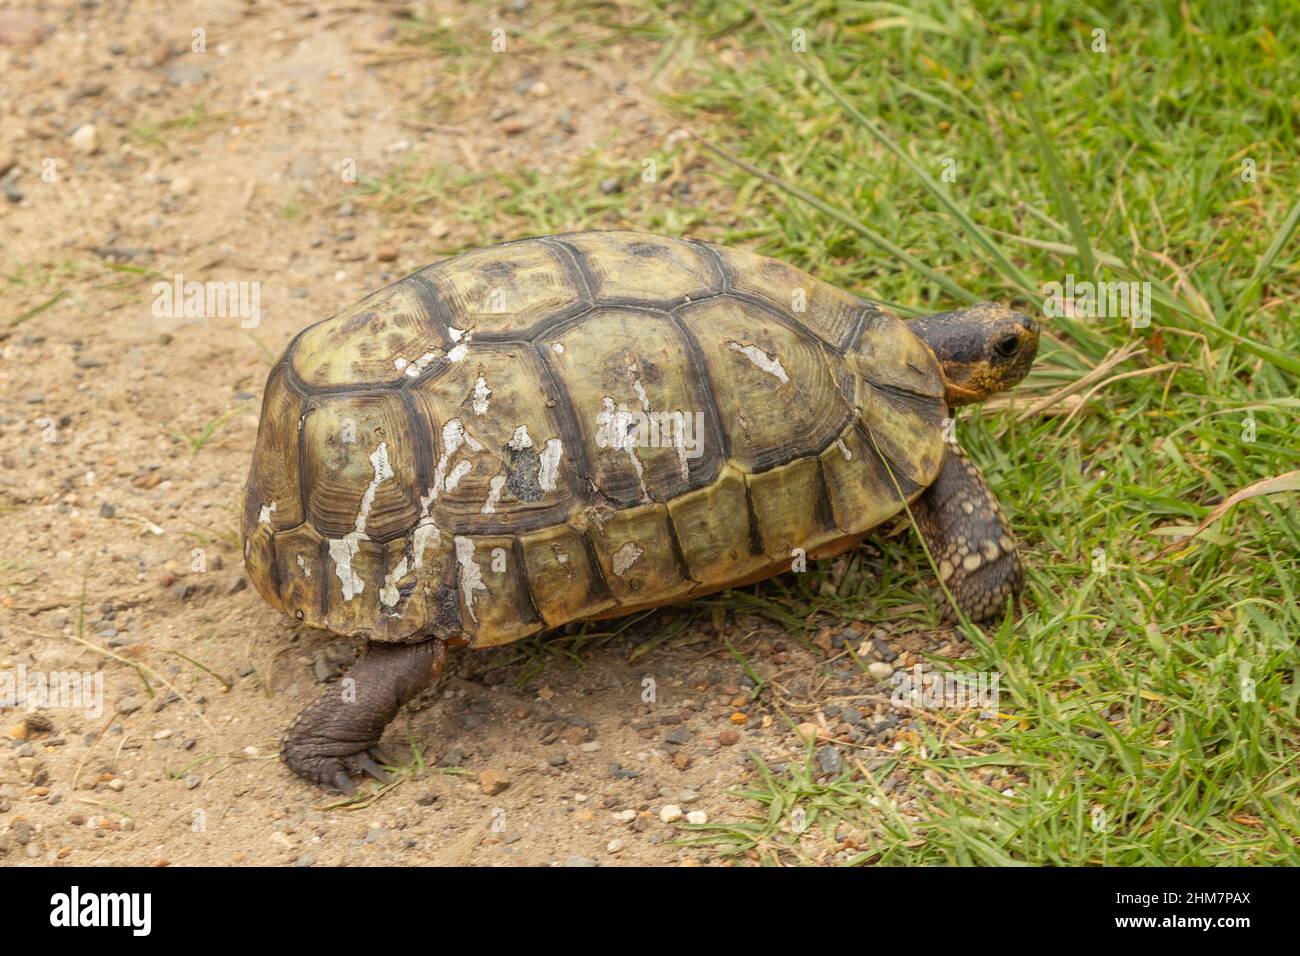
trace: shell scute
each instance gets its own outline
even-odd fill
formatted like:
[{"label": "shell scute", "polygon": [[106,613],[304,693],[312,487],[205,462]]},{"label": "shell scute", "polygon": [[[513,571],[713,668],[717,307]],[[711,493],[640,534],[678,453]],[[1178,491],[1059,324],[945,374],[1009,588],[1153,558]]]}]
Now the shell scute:
[{"label": "shell scute", "polygon": [[777,312],[796,320],[830,347],[842,352],[849,346],[864,314],[875,309],[869,304],[786,263],[740,249],[723,249],[718,252],[727,266],[732,290],[764,302]]},{"label": "shell scute", "polygon": [[417,483],[427,452],[427,440],[420,440],[424,429],[409,416],[400,397],[394,393],[359,393],[323,396],[314,401],[302,424],[302,476],[307,498],[307,518],[325,538],[340,538],[353,534],[382,541],[405,532],[413,526],[419,514]]},{"label": "shell scute", "polygon": [[722,291],[718,270],[706,247],[688,241],[629,232],[595,232],[571,234],[557,237],[567,247],[576,251],[597,304],[641,304],[660,307],[670,307],[714,295]]}]

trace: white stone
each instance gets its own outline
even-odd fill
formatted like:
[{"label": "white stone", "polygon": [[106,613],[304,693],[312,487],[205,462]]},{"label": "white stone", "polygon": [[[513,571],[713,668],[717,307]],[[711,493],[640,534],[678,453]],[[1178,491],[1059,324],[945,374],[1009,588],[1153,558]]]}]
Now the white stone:
[{"label": "white stone", "polygon": [[98,152],[99,146],[96,128],[93,124],[84,124],[75,130],[69,140],[71,145],[76,151],[87,154],[93,154]]}]

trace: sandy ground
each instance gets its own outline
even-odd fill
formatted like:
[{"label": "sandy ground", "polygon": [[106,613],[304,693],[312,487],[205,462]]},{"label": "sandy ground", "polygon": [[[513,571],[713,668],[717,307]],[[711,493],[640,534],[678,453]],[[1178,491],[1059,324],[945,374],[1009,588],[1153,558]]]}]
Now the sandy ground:
[{"label": "sandy ground", "polygon": [[[802,733],[817,732],[823,770],[885,752],[908,725],[885,703],[889,693],[850,662],[843,644],[904,667],[919,649],[958,653],[950,634],[895,636],[885,629],[824,629],[805,643],[760,620],[733,616],[672,631],[673,611],[655,613],[581,655],[512,648],[458,655],[450,678],[405,709],[384,740],[390,753],[423,755],[390,786],[342,803],[292,777],[276,756],[281,730],[357,653],[351,642],[300,627],[265,606],[242,576],[237,513],[269,362],[299,329],[463,243],[455,216],[435,198],[415,215],[390,216],[358,198],[350,170],[364,180],[417,160],[456,171],[528,167],[560,180],[582,156],[674,135],[660,113],[612,91],[607,76],[643,77],[657,51],[630,43],[596,45],[577,59],[529,46],[549,15],[546,5],[515,2],[469,14],[452,4],[423,5],[433,23],[482,36],[481,56],[402,44],[403,5],[381,3],[107,2],[0,6],[0,169],[4,297],[0,310],[0,508],[0,675],[74,673],[102,676],[102,707],[0,706],[0,864],[250,864],[699,865],[728,861],[721,848],[693,846],[688,820],[741,820],[762,809],[735,793],[754,777],[751,750],[772,763],[803,759]],[[260,320],[155,316],[152,282],[179,274],[188,281],[259,282]],[[853,833],[807,835],[806,858],[828,862],[853,849]],[[770,688],[760,699],[726,643],[741,651]],[[493,55],[488,22],[510,26],[511,53]]]}]

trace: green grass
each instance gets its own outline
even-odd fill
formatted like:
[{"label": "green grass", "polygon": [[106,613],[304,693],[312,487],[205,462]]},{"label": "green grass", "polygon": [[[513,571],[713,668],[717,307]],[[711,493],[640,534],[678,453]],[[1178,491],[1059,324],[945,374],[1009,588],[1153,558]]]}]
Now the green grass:
[{"label": "green grass", "polygon": [[190,433],[183,430],[178,430],[172,433],[173,437],[185,443],[190,449],[192,454],[196,455],[206,446],[213,436],[226,422],[237,409],[232,409],[212,418],[196,433]]},{"label": "green grass", "polygon": [[[688,17],[639,6],[638,26],[695,53],[670,108],[724,151],[710,170],[735,198],[723,238],[791,261],[830,281],[913,314],[946,308],[963,299],[994,298],[1042,314],[1042,285],[1066,278],[1150,282],[1153,316],[1147,329],[1119,319],[1050,318],[1038,365],[1013,406],[975,407],[960,415],[959,434],[1008,509],[1020,537],[1029,579],[1018,618],[973,634],[975,655],[959,667],[1001,672],[1002,719],[947,713],[901,752],[828,781],[806,766],[761,771],[749,790],[757,818],[709,825],[702,838],[772,861],[811,860],[836,827],[856,832],[848,863],[1259,864],[1300,862],[1296,637],[1300,634],[1300,528],[1291,492],[1244,501],[1195,540],[1174,545],[1232,492],[1300,465],[1296,420],[1300,345],[1296,221],[1300,58],[1292,50],[1300,12],[1284,4],[1190,4],[1186,23],[1175,4],[1133,4],[1107,16],[1084,4],[798,3],[779,5],[703,2]],[[928,569],[880,581],[854,563],[836,598],[819,594],[820,572],[777,580],[717,602],[778,620],[894,619],[927,598]],[[1073,414],[1018,414],[1032,400],[1079,379],[1120,348],[1136,349]],[[918,559],[915,541],[888,539],[883,567]],[[914,804],[896,805],[880,784],[901,770]],[[807,53],[790,52],[791,28],[806,29]],[[1093,28],[1106,29],[1108,53],[1092,52]],[[909,611],[918,628],[936,624],[930,611]],[[806,815],[802,834],[789,826],[794,807]],[[1242,181],[1243,159],[1254,160],[1255,182]],[[1255,701],[1243,700],[1241,677],[1253,680]]]},{"label": "green grass", "polygon": [[[561,177],[545,177],[528,169],[459,174],[441,166],[427,169],[407,165],[359,183],[359,197],[394,219],[403,216],[426,221],[430,210],[445,210],[451,218],[450,235],[430,248],[430,255],[447,255],[461,251],[465,245],[576,230],[610,228],[634,221],[648,231],[689,235],[708,223],[711,210],[706,203],[678,203],[661,199],[663,189],[643,190],[631,186],[637,175],[628,164],[602,159],[600,147],[585,156],[576,158]],[[604,193],[599,184],[607,179],[630,183],[623,191]],[[669,160],[675,153],[663,153]]]},{"label": "green grass", "polygon": [[[987,297],[1043,316],[1043,285],[1067,278],[1150,283],[1152,322],[1136,329],[1124,318],[1048,317],[1036,369],[1011,398],[961,410],[957,433],[1004,503],[1019,537],[1029,580],[1016,616],[968,633],[974,655],[949,667],[1001,673],[1000,716],[921,710],[901,749],[853,760],[828,780],[812,758],[779,771],[755,761],[751,818],[709,823],[694,837],[751,861],[869,864],[1300,864],[1297,797],[1300,535],[1293,490],[1246,499],[1193,539],[1184,539],[1232,493],[1299,467],[1300,269],[1297,264],[1300,9],[1288,4],[1135,3],[1107,13],[1085,4],[795,2],[757,6],[733,0],[596,4],[572,42],[590,44],[600,32],[659,44],[656,67],[677,80],[662,106],[703,139],[661,148],[662,169],[688,169],[692,199],[636,184],[607,197],[595,187],[604,175],[635,179],[636,165],[596,151],[559,176],[402,170],[362,186],[362,199],[395,214],[450,208],[458,222],[443,251],[528,234],[626,225],[745,246],[792,262],[835,284],[914,316]],[[880,559],[852,556],[836,589],[825,591],[826,565],[698,602],[690,614],[759,614],[803,641],[812,630],[850,620],[887,621],[924,633],[940,628],[930,572],[915,536],[902,523],[878,542]],[[516,644],[535,670],[547,654],[574,656],[619,632],[607,622],[552,641]],[[450,23],[414,35],[440,53],[469,54]],[[564,33],[524,34],[533,51],[563,53]],[[806,30],[806,53],[791,52],[791,29]],[[468,78],[483,57],[457,57]],[[1105,30],[1106,52],[1094,52],[1095,29]]]}]

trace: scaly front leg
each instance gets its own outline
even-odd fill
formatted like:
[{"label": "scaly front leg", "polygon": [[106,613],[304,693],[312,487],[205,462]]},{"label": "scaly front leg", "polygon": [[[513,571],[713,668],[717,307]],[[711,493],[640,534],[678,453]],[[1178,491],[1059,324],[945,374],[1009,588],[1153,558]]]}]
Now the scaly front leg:
[{"label": "scaly front leg", "polygon": [[939,578],[952,593],[960,610],[973,621],[981,621],[996,615],[1022,588],[1024,579],[1014,537],[997,501],[978,468],[955,443],[949,443],[945,462],[937,479],[911,506],[921,532],[938,568]]}]

